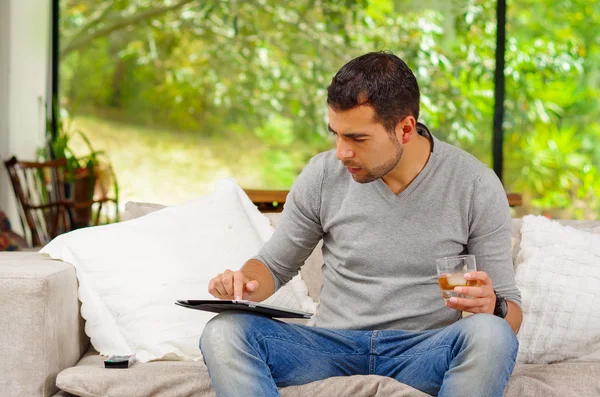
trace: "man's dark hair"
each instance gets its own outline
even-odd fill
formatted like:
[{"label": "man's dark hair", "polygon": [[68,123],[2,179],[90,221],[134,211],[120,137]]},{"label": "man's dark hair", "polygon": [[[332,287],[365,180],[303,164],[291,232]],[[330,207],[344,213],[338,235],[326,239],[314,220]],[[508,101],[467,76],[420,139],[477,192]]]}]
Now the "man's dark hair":
[{"label": "man's dark hair", "polygon": [[389,133],[393,132],[397,124],[404,118],[411,115],[417,120],[419,115],[420,95],[418,84],[415,76],[404,61],[390,52],[386,51],[368,53],[352,60],[343,66],[334,77],[328,89],[327,104],[337,111],[345,111],[361,105],[368,105],[374,108],[376,121],[382,124]]}]

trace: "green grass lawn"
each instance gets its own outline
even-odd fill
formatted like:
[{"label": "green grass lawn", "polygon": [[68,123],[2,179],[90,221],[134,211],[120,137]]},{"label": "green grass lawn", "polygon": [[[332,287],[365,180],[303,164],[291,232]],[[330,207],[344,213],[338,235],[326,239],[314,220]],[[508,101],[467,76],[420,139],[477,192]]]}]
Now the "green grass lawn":
[{"label": "green grass lawn", "polygon": [[[173,204],[181,203],[211,192],[216,181],[224,177],[235,177],[243,188],[268,188],[261,161],[266,147],[255,137],[215,138],[206,138],[193,133],[177,132],[161,129],[154,129],[112,121],[90,116],[77,116],[73,122],[73,129],[79,129],[87,135],[96,150],[104,150],[108,154],[116,172],[120,188],[121,210],[127,201],[140,201]],[[85,146],[81,140],[75,138],[73,144],[74,150],[79,154],[86,154]]]}]

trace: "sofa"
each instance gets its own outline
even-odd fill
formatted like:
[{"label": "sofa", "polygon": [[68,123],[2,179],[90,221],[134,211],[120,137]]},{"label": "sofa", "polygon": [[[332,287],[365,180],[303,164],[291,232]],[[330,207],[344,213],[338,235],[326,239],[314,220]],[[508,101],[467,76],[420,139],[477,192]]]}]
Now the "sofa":
[{"label": "sofa", "polygon": [[[7,252],[0,255],[0,397],[129,396],[214,396],[205,365],[200,361],[184,361],[168,359],[146,363],[136,363],[129,369],[104,369],[103,358],[94,351],[84,331],[84,321],[80,315],[75,267],[63,262],[54,260],[36,252]],[[584,362],[569,361],[549,364],[517,364],[505,392],[505,396],[583,397],[600,396],[600,362]],[[427,396],[390,378],[367,375],[332,378],[304,385],[281,388],[281,396]],[[319,297],[322,258],[319,244],[300,271],[307,285],[309,296],[317,302]],[[600,234],[600,221],[560,221],[575,228]],[[521,219],[513,219],[513,260],[519,250]],[[277,226],[280,214],[267,214],[273,226]]]}]

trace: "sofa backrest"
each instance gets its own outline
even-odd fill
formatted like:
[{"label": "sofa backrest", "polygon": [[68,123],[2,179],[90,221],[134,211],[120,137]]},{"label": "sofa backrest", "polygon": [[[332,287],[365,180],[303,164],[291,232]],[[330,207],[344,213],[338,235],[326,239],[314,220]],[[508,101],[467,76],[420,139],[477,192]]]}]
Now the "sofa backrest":
[{"label": "sofa backrest", "polygon": [[[322,246],[322,240],[306,261],[301,270],[302,277],[307,284],[309,295],[313,300],[318,301],[322,284],[321,269],[324,263],[321,250]],[[577,229],[594,233],[600,234],[600,221],[561,220],[557,220],[561,224],[570,226]],[[514,264],[520,248],[522,219],[518,218],[512,218],[512,224],[513,250],[512,255]],[[277,227],[280,219],[281,213],[268,213],[264,214],[269,218],[273,227]]]}]

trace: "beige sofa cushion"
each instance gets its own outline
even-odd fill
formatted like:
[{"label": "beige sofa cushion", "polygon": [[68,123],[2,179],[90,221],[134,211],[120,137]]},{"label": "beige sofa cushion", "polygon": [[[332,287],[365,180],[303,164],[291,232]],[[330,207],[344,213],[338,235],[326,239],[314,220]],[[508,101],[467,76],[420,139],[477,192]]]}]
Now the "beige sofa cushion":
[{"label": "beige sofa cushion", "polygon": [[79,397],[70,393],[60,390],[57,393],[52,396],[53,397]]},{"label": "beige sofa cushion", "polygon": [[600,397],[600,363],[557,363],[555,364],[518,364],[515,368],[503,397],[526,397],[530,396],[551,397]]},{"label": "beige sofa cushion", "polygon": [[[145,363],[136,363],[128,369],[104,369],[103,364],[103,357],[91,350],[85,355],[77,366],[67,369],[60,373],[57,379],[57,385],[66,392],[85,397],[116,396],[139,397],[215,397],[206,368],[203,362],[181,361],[160,361]],[[363,376],[337,377],[299,386],[293,386],[280,389],[281,397],[329,397],[333,396],[376,397],[390,396],[401,397],[424,397],[428,395],[392,379],[375,375]]]},{"label": "beige sofa cushion", "polygon": [[167,397],[216,396],[211,388],[210,381],[206,368],[203,363],[191,361],[160,361],[145,363],[136,363],[128,369],[105,369],[103,362],[106,357],[98,355],[96,351],[90,350],[75,367],[69,368],[61,372],[57,377],[56,384],[60,389],[78,396],[92,397],[107,396],[117,396],[140,397],[150,396],[159,397]]},{"label": "beige sofa cushion", "polygon": [[17,252],[0,254],[0,333],[2,340],[0,347],[0,396],[51,396],[56,392],[55,379],[60,370],[76,364],[90,342],[84,337],[83,324],[79,315],[79,305],[77,297],[77,282],[74,268],[70,265],[49,259],[37,253]]},{"label": "beige sofa cushion", "polygon": [[[206,368],[203,363],[188,361],[137,363],[128,369],[103,369],[103,358],[93,351],[88,352],[76,367],[67,369],[60,373],[57,379],[57,385],[63,390],[78,396],[90,397],[111,396],[146,397],[215,397]],[[563,363],[547,365],[517,364],[503,397],[539,396],[544,397],[600,397],[600,363]],[[371,396],[425,397],[427,395],[392,379],[373,375],[363,376],[336,377],[303,385],[283,388],[279,390],[283,397],[321,397],[344,396],[362,397]]]}]

